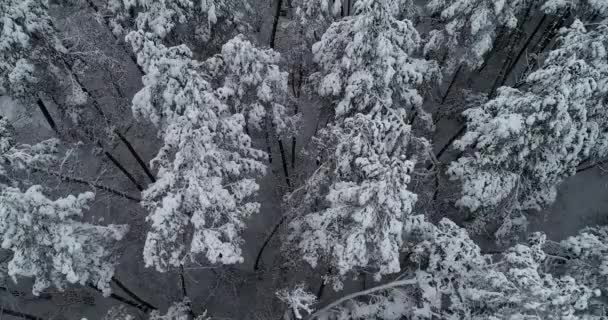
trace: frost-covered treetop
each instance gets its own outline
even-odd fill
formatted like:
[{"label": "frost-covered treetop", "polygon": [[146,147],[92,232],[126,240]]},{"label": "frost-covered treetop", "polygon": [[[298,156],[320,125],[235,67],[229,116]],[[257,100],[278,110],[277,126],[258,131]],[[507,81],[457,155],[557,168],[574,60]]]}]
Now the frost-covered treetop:
[{"label": "frost-covered treetop", "polygon": [[164,38],[178,25],[189,24],[193,27],[198,38],[205,41],[209,41],[214,26],[221,22],[230,26],[240,23],[243,18],[243,12],[249,8],[247,2],[240,0],[110,0],[107,7],[112,14],[113,32],[118,35],[123,35],[136,30],[140,30],[153,33],[159,37]]},{"label": "frost-covered treetop", "polygon": [[[333,310],[332,315],[341,320],[352,319],[436,319],[445,320],[466,319],[477,320],[550,319],[554,320],[601,319],[593,316],[592,303],[597,303],[599,292],[596,288],[582,284],[569,275],[559,276],[558,270],[550,268],[549,258],[543,250],[547,237],[540,233],[532,234],[527,244],[519,244],[507,249],[504,253],[496,257],[484,254],[464,230],[451,221],[443,218],[436,226],[424,221],[416,226],[424,229],[412,249],[413,253],[410,257],[412,270],[398,279],[402,279],[408,275],[413,275],[411,281],[404,280],[405,286],[391,286],[391,281],[384,286],[391,289],[380,292],[375,292],[371,298],[351,301],[349,305]],[[598,267],[594,265],[587,268],[597,271]]]},{"label": "frost-covered treetop", "polygon": [[321,70],[317,76],[321,79],[318,91],[322,96],[340,98],[336,103],[336,115],[341,118],[358,112],[369,113],[379,112],[383,108],[406,108],[419,107],[422,103],[422,98],[416,88],[425,82],[429,82],[438,74],[436,63],[411,57],[421,44],[420,37],[410,20],[397,20],[399,2],[384,0],[364,0],[355,2],[355,15],[333,23],[325,33],[320,41],[313,45],[314,61],[319,64]]},{"label": "frost-covered treetop", "polygon": [[128,38],[132,40],[139,61],[145,61],[144,68],[147,74],[143,78],[144,88],[133,98],[133,110],[136,117],[150,120],[158,126],[164,143],[152,164],[158,171],[158,180],[144,191],[142,205],[151,211],[148,220],[152,223],[144,250],[144,259],[147,266],[154,266],[160,271],[166,271],[169,267],[182,265],[187,255],[193,258],[197,254],[204,254],[210,262],[227,264],[242,262],[240,231],[244,228],[245,220],[259,210],[259,204],[252,199],[258,189],[255,179],[265,172],[265,166],[260,161],[266,154],[251,147],[251,138],[244,133],[245,119],[242,114],[233,112],[234,106],[225,103],[231,99],[227,90],[215,90],[209,82],[200,62],[191,59],[189,51],[184,46],[167,48],[141,33],[131,33]]},{"label": "frost-covered treetop", "polygon": [[338,0],[295,0],[296,15],[298,27],[302,29],[307,41],[317,41],[333,21],[338,20],[343,9],[342,6],[342,1]]},{"label": "frost-covered treetop", "polygon": [[280,60],[280,54],[271,49],[259,49],[242,35],[238,35],[222,46],[221,54],[207,61],[210,70],[215,79],[223,79],[221,91],[230,97],[229,104],[234,107],[234,112],[241,113],[246,117],[248,124],[259,130],[263,128],[267,118],[277,135],[295,132],[296,128],[297,117],[291,116],[285,106],[289,102],[288,79],[288,73],[280,70],[279,66]]},{"label": "frost-covered treetop", "polygon": [[48,47],[61,52],[65,50],[56,37],[48,15],[48,0],[2,0],[0,4],[0,94],[7,94],[14,98],[24,98],[31,94],[34,89],[30,87],[37,81],[34,64],[36,59],[46,64],[50,63],[44,47]]},{"label": "frost-covered treetop", "polygon": [[606,88],[605,62],[600,59],[589,59],[593,56],[606,57],[606,42],[596,41],[586,42],[593,55],[587,55],[572,46],[577,46],[583,31],[579,22],[561,39],[561,46],[549,55],[543,67],[527,77],[524,90],[502,87],[497,97],[483,105],[469,109],[464,114],[467,119],[467,133],[453,145],[462,151],[470,148],[471,152],[451,164],[447,174],[462,182],[463,194],[457,204],[472,211],[488,207],[494,207],[510,198],[515,209],[539,209],[555,200],[557,184],[565,178],[575,173],[576,167],[589,156],[600,157],[606,154],[606,138],[602,136],[606,131],[604,99]]},{"label": "frost-covered treetop", "polygon": [[[590,157],[596,159],[602,158],[608,154],[608,101],[606,98],[608,94],[608,19],[592,25],[588,31],[581,20],[575,20],[571,27],[565,30],[560,39],[560,46],[550,53],[549,59],[553,63],[565,63],[569,58],[574,56],[585,61],[588,65],[596,71],[594,79],[596,86],[592,96],[587,101],[587,120],[590,132],[588,145],[590,149]],[[542,90],[543,82],[534,85],[533,89]]]},{"label": "frost-covered treetop", "polygon": [[0,187],[0,232],[1,248],[13,251],[13,256],[8,265],[8,273],[16,281],[18,277],[35,277],[33,293],[37,295],[43,290],[51,286],[63,289],[67,283],[90,284],[109,294],[110,290],[110,283],[114,273],[114,266],[117,260],[113,247],[127,233],[127,227],[114,225],[98,226],[76,221],[75,218],[80,218],[94,196],[91,192],[83,193],[76,197],[72,196],[51,200],[44,195],[40,186],[34,186],[24,192],[12,187]]},{"label": "frost-covered treetop", "polygon": [[581,16],[585,14],[598,14],[602,17],[606,17],[608,13],[608,2],[601,0],[544,0],[544,2],[541,9],[548,13],[556,13],[563,9],[572,10],[576,12]]},{"label": "frost-covered treetop", "polygon": [[341,277],[354,270],[362,268],[374,273],[378,279],[383,275],[400,271],[399,254],[403,241],[403,230],[411,223],[409,216],[417,199],[416,195],[407,190],[417,157],[411,155],[416,147],[412,141],[409,125],[404,124],[395,116],[377,114],[373,116],[359,114],[353,118],[347,118],[342,126],[329,127],[338,142],[335,152],[332,156],[333,162],[332,170],[321,170],[316,173],[327,177],[313,177],[313,181],[330,181],[324,201],[319,204],[317,211],[307,212],[291,221],[289,238],[303,255],[304,259],[314,267],[320,262],[327,259]]},{"label": "frost-covered treetop", "polygon": [[421,319],[494,319],[525,319],[538,317],[540,319],[578,319],[576,315],[589,307],[588,303],[596,294],[591,288],[577,283],[571,276],[556,277],[543,267],[547,258],[542,249],[546,240],[545,234],[536,233],[532,235],[528,244],[518,244],[505,251],[496,261],[490,256],[481,254],[479,247],[469,238],[465,230],[445,218],[437,226],[433,235],[414,249],[415,253],[412,259],[417,262],[420,268],[416,275],[422,294],[422,306],[413,312]]},{"label": "frost-covered treetop", "polygon": [[513,28],[517,27],[518,17],[530,4],[530,0],[432,0],[426,5],[431,14],[439,14],[443,22],[443,28],[438,30],[432,30],[429,34],[424,50],[425,54],[437,51],[448,54],[448,69],[457,64],[462,63],[471,68],[477,67],[483,63],[484,54],[492,49],[499,27]]}]

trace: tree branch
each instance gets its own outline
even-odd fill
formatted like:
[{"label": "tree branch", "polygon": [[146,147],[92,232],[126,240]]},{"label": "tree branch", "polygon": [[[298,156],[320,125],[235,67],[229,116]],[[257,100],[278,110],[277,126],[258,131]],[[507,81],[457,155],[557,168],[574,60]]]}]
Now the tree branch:
[{"label": "tree branch", "polygon": [[5,309],[4,307],[0,306],[0,318],[2,318],[2,315],[6,314],[7,315],[17,317],[24,319],[33,320],[44,320],[43,318],[39,317],[33,315],[20,312],[11,310],[12,309]]},{"label": "tree branch", "polygon": [[124,192],[116,190],[107,186],[95,183],[81,179],[60,174],[60,173],[49,171],[43,169],[37,168],[32,168],[32,171],[35,171],[57,177],[63,181],[80,184],[87,185],[97,189],[105,191],[124,198],[137,202],[141,202],[141,199],[137,197],[131,196]]},{"label": "tree branch", "polygon": [[362,291],[351,294],[337,300],[323,308],[310,315],[307,320],[312,320],[318,317],[327,312],[333,308],[349,300],[352,300],[358,297],[368,295],[375,292],[382,291],[396,287],[402,286],[413,285],[417,284],[419,282],[415,279],[407,279],[403,280],[395,281],[382,285],[371,288],[367,290]]},{"label": "tree branch", "polygon": [[140,303],[144,306],[151,310],[157,310],[157,308],[151,304],[147,302],[130,290],[121,282],[115,277],[112,277],[112,282],[116,285],[128,295]]}]

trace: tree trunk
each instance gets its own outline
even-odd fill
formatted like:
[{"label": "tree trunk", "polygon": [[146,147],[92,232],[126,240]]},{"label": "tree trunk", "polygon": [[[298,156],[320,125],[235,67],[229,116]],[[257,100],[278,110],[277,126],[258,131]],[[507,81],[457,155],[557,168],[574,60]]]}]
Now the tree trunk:
[{"label": "tree trunk", "polygon": [[[317,300],[319,300],[322,298],[326,285],[325,281],[322,277],[321,282],[316,294]],[[332,267],[330,266],[329,266],[326,274],[329,275],[330,275],[332,271]]]},{"label": "tree trunk", "polygon": [[447,89],[441,100],[441,104],[444,104],[447,98],[461,71],[463,66],[460,64],[454,74],[451,80]]},{"label": "tree trunk", "polygon": [[562,27],[570,16],[571,12],[568,10],[558,19],[553,23],[549,29],[545,31],[546,36],[540,40],[534,47],[533,51],[534,51],[535,58],[528,69],[533,70],[538,66],[540,60],[540,56],[558,33],[558,32]]},{"label": "tree trunk", "polygon": [[132,145],[126,138],[126,137],[117,130],[114,130],[114,132],[125,145],[129,151],[133,156],[135,158],[139,165],[153,183],[156,182],[156,178],[143,160],[135,150]]},{"label": "tree trunk", "polygon": [[[145,313],[149,313],[147,312],[154,310],[158,310],[155,308],[150,308],[144,305],[130,300],[114,293],[111,293],[109,297],[109,298],[113,299],[122,303],[138,309]],[[89,284],[88,287],[100,293],[102,293],[102,291],[98,289],[98,288],[94,286]]]},{"label": "tree trunk", "polygon": [[282,6],[282,0],[277,0],[277,2],[273,19],[273,21],[270,39],[270,43],[269,45],[271,49],[275,49],[275,41],[278,25],[280,14],[280,13]]},{"label": "tree trunk", "polygon": [[273,161],[272,155],[272,151],[270,139],[270,135],[267,121],[265,124],[265,139],[268,157],[268,160],[269,164],[272,164],[272,159]]},{"label": "tree trunk", "polygon": [[[104,18],[104,24],[109,33],[110,33],[116,42],[120,44],[120,45],[127,54],[137,68],[141,75],[145,74],[141,66],[137,63],[137,59],[132,50],[126,47],[125,42],[118,38],[113,32],[108,20]],[[86,0],[87,3],[92,10],[98,15],[103,15],[100,9],[93,0]]]},{"label": "tree trunk", "polygon": [[[144,191],[143,187],[141,186],[133,176],[110,152],[106,151],[104,147],[98,142],[98,147],[102,148],[105,156],[134,184],[139,191]],[[55,131],[58,136],[60,136],[60,134],[55,123],[46,106],[42,100],[38,98],[37,104],[42,113],[49,125]],[[121,193],[119,192],[109,191],[112,189],[105,187],[104,190],[117,194]],[[122,194],[120,195],[133,200],[135,198]]]},{"label": "tree trunk", "polygon": [[58,135],[60,135],[57,127],[55,122],[47,108],[43,101],[39,98],[37,101],[37,104],[43,115],[45,119],[53,131]]},{"label": "tree trunk", "polygon": [[[463,125],[448,141],[439,151],[435,156],[435,157],[438,161],[442,155],[447,151],[454,141],[463,135],[466,131],[466,125]],[[427,165],[427,170],[431,168],[432,164],[428,166]]]},{"label": "tree trunk", "polygon": [[143,191],[144,189],[138,182],[134,177],[110,152],[104,150],[104,155],[122,172],[136,187],[139,191]]},{"label": "tree trunk", "polygon": [[115,277],[112,277],[112,282],[117,285],[120,289],[132,298],[147,308],[151,310],[157,310],[157,308],[151,304],[147,302],[141,298],[129,289],[121,282]]},{"label": "tree trunk", "polygon": [[536,35],[547,18],[547,17],[546,13],[538,23],[535,28],[522,47],[516,56],[507,70],[505,75],[501,83],[501,87],[504,84],[511,74],[522,56],[525,51],[526,53],[526,51],[532,40]]},{"label": "tree trunk", "polygon": [[288,166],[285,153],[283,144],[281,139],[278,139],[278,143],[282,161],[282,165],[285,177],[286,184],[287,184],[289,191],[291,191],[291,184],[288,170]]},{"label": "tree trunk", "polygon": [[261,260],[262,255],[265,249],[274,235],[279,229],[282,224],[286,221],[287,215],[284,215],[279,221],[273,228],[271,232],[266,238],[262,246],[258,252],[254,265],[254,271],[257,271],[259,268],[259,264]]},{"label": "tree trunk", "polygon": [[527,9],[526,13],[523,19],[520,20],[517,25],[515,34],[509,42],[508,51],[507,56],[499,74],[496,78],[492,87],[489,94],[489,99],[493,98],[495,93],[499,86],[503,81],[505,77],[506,71],[512,62],[515,48],[521,39],[523,35],[523,27],[530,15],[530,13],[534,4],[532,3]]},{"label": "tree trunk", "polygon": [[296,146],[297,140],[295,136],[293,136],[292,139],[291,156],[291,164],[292,170],[295,170],[296,154]]},{"label": "tree trunk", "polygon": [[20,312],[9,309],[4,308],[4,306],[0,306],[0,319],[3,314],[6,315],[24,319],[31,320],[44,320],[44,318],[38,317],[33,315]]}]

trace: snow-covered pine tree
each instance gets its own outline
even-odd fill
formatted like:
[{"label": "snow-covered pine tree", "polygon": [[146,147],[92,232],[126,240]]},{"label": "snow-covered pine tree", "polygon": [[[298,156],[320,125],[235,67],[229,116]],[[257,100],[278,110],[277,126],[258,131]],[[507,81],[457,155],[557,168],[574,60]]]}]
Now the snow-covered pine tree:
[{"label": "snow-covered pine tree", "polygon": [[301,28],[304,39],[298,39],[304,41],[308,44],[312,44],[320,39],[320,38],[331,24],[333,22],[339,19],[344,10],[349,8],[342,8],[342,0],[295,0],[294,5],[296,9],[296,22],[297,28]]},{"label": "snow-covered pine tree", "polygon": [[413,222],[408,218],[417,196],[407,190],[416,161],[426,158],[429,144],[426,140],[412,135],[406,111],[416,111],[422,120],[431,120],[422,108],[422,97],[416,88],[437,78],[438,70],[435,62],[414,58],[410,55],[420,47],[420,37],[409,20],[399,20],[401,1],[370,0],[355,2],[355,14],[332,24],[319,42],[313,46],[313,52],[321,70],[315,77],[319,79],[319,94],[330,100],[335,110],[334,124],[321,131],[321,140],[329,148],[321,168],[312,175],[295,197],[302,198],[294,219],[290,224],[289,246],[297,249],[310,264],[315,266],[321,261],[328,262],[337,274],[335,287],[340,288],[340,279],[350,272],[363,269],[375,274],[377,280],[383,275],[400,271],[399,260],[403,229]]},{"label": "snow-covered pine tree", "polygon": [[355,14],[332,24],[320,41],[314,44],[313,49],[314,59],[321,69],[314,77],[319,79],[318,94],[335,102],[335,114],[338,119],[352,116],[356,113],[373,114],[379,112],[389,112],[394,109],[406,109],[416,111],[420,118],[428,120],[428,115],[421,107],[423,98],[416,88],[435,81],[439,73],[435,62],[417,58],[412,55],[420,48],[421,38],[410,20],[398,20],[402,1],[369,0],[355,2]]},{"label": "snow-covered pine tree", "polygon": [[41,186],[37,185],[28,188],[25,192],[21,191],[21,184],[16,179],[20,171],[28,171],[39,166],[46,166],[52,163],[55,158],[57,140],[49,140],[33,145],[17,144],[14,138],[14,131],[6,119],[0,118],[0,247],[12,251],[12,257],[8,264],[8,273],[16,282],[19,277],[34,277],[33,293],[38,294],[43,290],[51,286],[63,289],[67,283],[78,283],[82,285],[93,285],[108,295],[110,291],[110,282],[114,273],[114,266],[117,261],[116,246],[127,232],[127,227],[118,225],[99,226],[78,221],[94,197],[93,193],[89,192],[52,200],[45,195]]},{"label": "snow-covered pine tree", "polygon": [[48,0],[8,0],[0,2],[0,94],[5,95],[31,103],[35,99],[40,88],[33,86],[42,78],[40,68],[45,69],[51,62],[53,54],[65,52],[65,48],[61,45],[54,32],[48,12]]},{"label": "snow-covered pine tree", "polygon": [[510,29],[516,28],[520,15],[533,3],[529,0],[496,1],[492,0],[432,0],[426,6],[430,13],[440,15],[442,22],[442,28],[430,31],[424,49],[425,54],[446,55],[444,70],[452,70],[455,66],[462,64],[470,68],[480,67],[484,60],[484,55],[492,49],[499,29],[503,27]]},{"label": "snow-covered pine tree", "polygon": [[[419,237],[411,238],[412,253],[408,270],[397,280],[344,297],[314,313],[309,319],[321,319],[331,312],[335,319],[371,319],[396,320],[404,317],[414,319],[476,319],[595,319],[590,304],[598,302],[599,292],[596,287],[580,283],[568,274],[560,276],[559,269],[549,268],[547,263],[551,258],[543,251],[546,241],[546,235],[534,232],[526,244],[518,244],[495,256],[483,254],[478,246],[469,237],[466,231],[448,219],[444,219],[435,226],[425,221],[416,226]],[[597,272],[602,270],[595,264],[588,272]]]},{"label": "snow-covered pine tree", "polygon": [[[241,0],[204,0],[200,1],[190,0],[137,0],[131,1],[109,0],[107,7],[112,15],[111,22],[115,35],[124,36],[131,31],[140,30],[153,33],[160,38],[166,38],[178,25],[187,29],[189,34],[194,34],[197,41],[208,42],[217,35],[223,39],[233,34],[234,30],[244,31],[245,14],[251,10],[249,2]],[[185,39],[193,40],[187,37],[183,38],[183,34],[175,33],[172,35],[180,39],[173,39],[177,43],[183,43]]]},{"label": "snow-covered pine tree", "polygon": [[581,19],[587,17],[591,17],[594,15],[598,15],[600,17],[606,17],[608,14],[608,4],[606,1],[598,0],[573,0],[569,1],[559,0],[545,0],[542,6],[542,10],[548,13],[555,13],[559,12],[563,10],[568,10],[573,12]]},{"label": "snow-covered pine tree", "polygon": [[158,271],[166,271],[169,267],[183,265],[187,256],[194,259],[196,254],[204,254],[210,262],[227,264],[242,262],[240,231],[244,228],[246,218],[258,211],[259,205],[253,198],[259,188],[255,179],[265,172],[265,166],[260,161],[266,154],[251,147],[251,138],[244,132],[245,118],[230,101],[233,91],[222,88],[215,89],[210,81],[218,81],[205,70],[213,69],[213,59],[203,66],[201,62],[194,60],[190,51],[186,46],[166,47],[155,41],[155,36],[134,31],[127,38],[131,43],[146,74],[143,79],[144,87],[133,99],[133,111],[137,119],[147,119],[157,126],[164,143],[152,164],[158,171],[158,180],[143,192],[143,206],[150,210],[149,220],[152,225],[147,237],[144,253],[144,259],[147,266],[155,266]]},{"label": "snow-covered pine tree", "polygon": [[221,54],[209,59],[206,63],[209,67],[210,74],[219,79],[223,80],[221,91],[230,98],[228,104],[233,107],[233,112],[244,114],[247,124],[258,130],[270,130],[278,137],[296,134],[298,117],[285,106],[290,102],[288,88],[287,73],[280,70],[279,66],[280,60],[280,55],[272,49],[259,49],[242,35],[238,35],[222,46]]},{"label": "snow-covered pine tree", "polygon": [[402,122],[399,117],[377,113],[375,116],[359,114],[345,120],[344,126],[330,126],[331,134],[339,141],[332,158],[329,170],[319,170],[309,180],[314,181],[331,181],[326,190],[314,196],[319,197],[317,210],[298,216],[290,223],[289,239],[303,255],[304,260],[315,266],[321,261],[328,260],[340,276],[344,276],[353,269],[366,268],[378,277],[400,271],[399,254],[402,245],[403,231],[411,222],[407,216],[411,213],[417,197],[407,189],[417,158],[411,154],[416,148],[416,138],[411,136],[410,127]]},{"label": "snow-covered pine tree", "polygon": [[124,236],[128,230],[127,226],[114,225],[102,226],[94,225],[78,221],[94,197],[92,192],[83,193],[77,196],[69,196],[55,200],[49,199],[42,191],[42,186],[33,186],[23,192],[18,188],[3,186],[0,191],[0,238],[2,242],[2,248],[12,251],[13,255],[8,265],[8,273],[16,282],[19,277],[34,277],[33,293],[37,295],[49,286],[54,286],[61,290],[69,283],[77,283],[84,286],[90,284],[107,294],[111,292],[110,283],[114,274],[114,267],[117,262],[116,245]]},{"label": "snow-covered pine tree", "polygon": [[556,188],[563,179],[574,174],[578,165],[587,159],[603,158],[608,152],[605,134],[607,129],[605,105],[606,83],[608,76],[606,65],[607,31],[605,24],[587,32],[581,22],[577,20],[561,38],[559,47],[550,53],[542,68],[529,75],[521,89],[505,87],[499,89],[497,97],[480,106],[469,109],[464,114],[467,119],[467,130],[464,136],[453,144],[457,149],[470,151],[449,166],[448,173],[451,178],[461,182],[463,195],[457,202],[458,206],[474,211],[493,208],[508,201],[506,210],[501,210],[508,217],[513,210],[539,209],[553,202],[556,195]]}]

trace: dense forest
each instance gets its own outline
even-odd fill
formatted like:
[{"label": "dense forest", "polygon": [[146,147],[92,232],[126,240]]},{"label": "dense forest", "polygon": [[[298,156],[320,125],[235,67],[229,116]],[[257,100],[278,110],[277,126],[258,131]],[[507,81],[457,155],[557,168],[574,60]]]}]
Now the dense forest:
[{"label": "dense forest", "polygon": [[207,320],[215,319],[304,320],[457,320],[608,319],[608,178],[604,164],[608,162],[608,0],[0,0],[0,319]]}]

